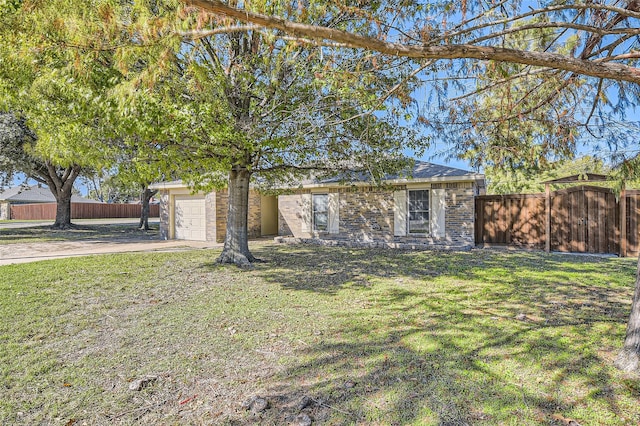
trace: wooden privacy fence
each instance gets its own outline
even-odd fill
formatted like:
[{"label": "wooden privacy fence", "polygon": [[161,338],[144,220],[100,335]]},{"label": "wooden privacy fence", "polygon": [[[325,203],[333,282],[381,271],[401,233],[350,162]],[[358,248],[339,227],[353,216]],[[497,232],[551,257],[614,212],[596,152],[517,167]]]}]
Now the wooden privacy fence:
[{"label": "wooden privacy fence", "polygon": [[[141,205],[133,204],[114,204],[92,203],[71,203],[71,213],[72,219],[124,218],[138,218],[141,214]],[[41,203],[37,204],[10,205],[10,218],[18,220],[54,220],[56,215],[56,203]],[[150,205],[150,210],[149,217],[159,217],[159,204]]]},{"label": "wooden privacy fence", "polygon": [[618,199],[610,189],[591,186],[581,186],[540,194],[485,195],[476,197],[475,204],[476,219],[475,226],[475,242],[480,245],[508,245],[533,248],[551,251],[595,253],[610,253],[622,256],[638,256],[640,249],[639,239],[640,227],[640,191],[623,191]]}]

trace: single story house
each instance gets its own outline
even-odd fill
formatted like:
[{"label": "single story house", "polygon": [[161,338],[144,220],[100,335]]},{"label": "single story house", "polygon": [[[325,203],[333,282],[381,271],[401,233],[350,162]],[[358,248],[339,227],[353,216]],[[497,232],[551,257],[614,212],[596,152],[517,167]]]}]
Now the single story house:
[{"label": "single story house", "polygon": [[328,244],[414,248],[428,246],[432,248],[469,248],[474,246],[474,197],[485,192],[484,175],[426,162],[417,161],[411,177],[388,176],[379,187],[362,181],[345,185],[336,180],[304,183],[292,193],[278,196],[279,236],[293,238],[300,241],[318,242]]},{"label": "single story house", "polygon": [[[346,184],[339,180],[308,181],[287,189],[279,196],[266,196],[250,190],[248,229],[250,237],[277,235],[279,241],[298,241],[328,244],[399,247],[467,248],[474,246],[474,197],[485,192],[484,175],[450,167],[418,161],[411,177],[389,176],[378,187],[361,180]],[[223,242],[225,234],[228,203],[226,190],[193,194],[184,183],[178,181],[155,184],[153,188],[159,190],[161,203],[160,228],[161,237],[167,239],[187,239]]]},{"label": "single story house", "polygon": [[[7,220],[11,219],[11,205],[28,204],[55,203],[56,199],[48,187],[39,184],[30,186],[18,186],[12,187],[0,192],[0,220]],[[98,201],[87,199],[73,194],[71,201],[74,203],[97,203]]]},{"label": "single story house", "polygon": [[[227,190],[193,193],[186,184],[181,181],[173,181],[154,184],[151,188],[159,191],[160,207],[160,238],[165,239],[177,239],[219,242],[224,242],[226,234],[226,219],[228,211],[228,194]],[[277,201],[275,196],[265,196],[254,190],[250,190],[249,199],[248,234],[250,238],[277,234]]]}]

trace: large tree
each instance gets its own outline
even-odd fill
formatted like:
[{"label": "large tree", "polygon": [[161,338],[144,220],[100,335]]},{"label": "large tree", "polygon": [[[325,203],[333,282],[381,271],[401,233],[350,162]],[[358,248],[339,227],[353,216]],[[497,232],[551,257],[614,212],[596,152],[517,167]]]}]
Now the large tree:
[{"label": "large tree", "polygon": [[[381,118],[371,114],[360,115],[368,108],[367,104],[392,86],[381,69],[377,80],[369,79],[370,70],[358,71],[361,59],[356,55],[348,55],[340,60],[341,66],[355,75],[349,83],[332,81],[332,70],[326,70],[321,49],[270,39],[258,31],[211,36],[196,41],[201,50],[191,60],[201,73],[193,80],[209,90],[205,98],[219,99],[226,110],[229,133],[223,140],[210,141],[204,154],[208,161],[214,160],[214,170],[226,172],[229,197],[225,246],[219,261],[241,264],[254,260],[247,246],[247,214],[249,186],[253,176],[261,176],[264,183],[285,180],[298,172],[312,170],[316,173],[333,172],[346,168],[368,168],[377,177],[401,157],[401,150],[413,140],[409,131],[404,131],[393,123],[394,117]],[[325,78],[324,85],[318,80]]]},{"label": "large tree", "polygon": [[[132,41],[119,66],[126,78],[110,95],[118,105],[120,129],[127,129],[129,143],[165,156],[159,167],[168,175],[174,175],[192,183],[194,189],[225,188],[230,192],[225,243],[219,262],[248,265],[255,260],[248,247],[247,221],[249,184],[269,186],[312,172],[316,175],[335,173],[348,169],[367,170],[373,179],[408,165],[402,150],[413,146],[419,148],[414,132],[400,125],[400,115],[394,114],[380,115],[377,111],[398,106],[414,81],[411,71],[404,60],[377,61],[367,53],[345,52],[326,61],[326,48],[275,37],[258,30],[217,31],[227,23],[191,7],[172,8],[170,2],[130,14],[130,9],[113,9],[116,15],[128,16],[114,21],[119,35],[129,31]],[[347,12],[322,20],[329,26],[350,19]],[[136,42],[156,49],[154,54],[136,49]],[[156,25],[156,32],[143,32],[151,23]]]},{"label": "large tree", "polygon": [[[373,8],[366,2],[300,2],[298,16],[280,16],[269,8],[257,8],[254,2],[246,2],[238,9],[235,2],[224,3],[218,0],[182,0],[220,16],[226,16],[259,28],[269,28],[274,37],[292,37],[303,43],[331,44],[335,47],[354,48],[378,52],[383,55],[433,61],[438,64],[438,72],[423,76],[432,89],[415,117],[433,131],[446,133],[452,140],[457,155],[471,154],[477,166],[527,168],[574,155],[581,143],[588,144],[596,154],[615,160],[624,177],[630,178],[638,175],[640,148],[637,143],[638,123],[626,122],[626,112],[637,105],[640,95],[640,0],[624,0],[584,2],[563,2],[545,1],[534,3],[515,0],[495,2],[376,2]],[[616,363],[622,369],[639,371],[640,365],[640,260],[630,318],[623,350]],[[358,11],[357,18],[345,27],[339,28],[306,19],[306,7],[321,8],[327,4]],[[367,25],[375,30],[363,33],[357,29]]]},{"label": "large tree", "polygon": [[[365,52],[351,51],[327,56],[329,47],[298,42],[249,28],[226,31],[227,21],[174,1],[99,1],[91,3],[55,0],[50,2],[12,2],[17,19],[5,28],[4,48],[10,53],[12,43],[26,56],[13,55],[17,63],[23,63],[35,77],[20,80],[17,71],[5,79],[19,88],[6,104],[23,112],[38,137],[36,152],[68,160],[86,154],[94,168],[115,166],[105,160],[120,144],[139,158],[153,158],[159,174],[179,177],[192,183],[194,190],[225,186],[230,193],[225,247],[218,261],[247,265],[255,260],[249,251],[247,236],[248,195],[250,182],[267,186],[308,173],[336,173],[345,169],[367,170],[373,179],[407,165],[402,151],[416,142],[412,130],[401,127],[399,112],[416,77],[406,61],[393,58],[382,61]],[[353,12],[336,8],[330,18],[310,10],[307,17],[331,26],[342,26],[356,18]],[[297,13],[295,9],[268,6],[276,13]],[[26,102],[20,92],[33,93]],[[20,67],[4,66],[10,71]],[[59,129],[65,118],[68,124]],[[394,113],[383,114],[386,108]]]},{"label": "large tree", "polygon": [[55,228],[67,228],[71,226],[71,196],[74,182],[84,166],[98,164],[104,161],[104,153],[96,148],[105,137],[100,111],[99,95],[112,81],[112,68],[99,57],[90,57],[61,47],[60,39],[72,44],[73,24],[60,19],[70,6],[64,2],[49,2],[41,6],[30,2],[11,1],[3,2],[0,17],[0,115],[5,128],[2,145],[5,160],[2,171],[7,177],[16,171],[47,185],[57,200]]},{"label": "large tree", "polygon": [[36,135],[27,125],[24,118],[18,117],[11,113],[0,113],[0,178],[2,186],[9,184],[18,173],[29,179],[33,179],[40,183],[46,184],[56,200],[56,215],[53,227],[59,229],[65,229],[71,226],[71,200],[74,183],[81,171],[81,166],[75,163],[66,164],[56,163],[49,159],[44,158],[33,152],[37,139]]}]

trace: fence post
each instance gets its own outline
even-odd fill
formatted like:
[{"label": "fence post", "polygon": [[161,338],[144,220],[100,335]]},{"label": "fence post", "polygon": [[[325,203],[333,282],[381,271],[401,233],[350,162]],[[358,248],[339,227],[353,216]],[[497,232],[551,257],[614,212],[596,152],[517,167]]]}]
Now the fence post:
[{"label": "fence post", "polygon": [[474,198],[474,244],[477,245],[479,244],[479,240],[481,239],[479,230],[480,226],[479,207],[480,202],[476,195]]},{"label": "fence post", "polygon": [[627,244],[626,209],[626,190],[623,182],[623,186],[620,193],[620,201],[619,199],[620,213],[620,257],[627,257]]},{"label": "fence post", "polygon": [[550,188],[550,183],[545,183],[545,236],[546,234],[545,241],[545,250],[548,254],[550,252],[551,234],[550,236],[551,230],[551,211]]}]

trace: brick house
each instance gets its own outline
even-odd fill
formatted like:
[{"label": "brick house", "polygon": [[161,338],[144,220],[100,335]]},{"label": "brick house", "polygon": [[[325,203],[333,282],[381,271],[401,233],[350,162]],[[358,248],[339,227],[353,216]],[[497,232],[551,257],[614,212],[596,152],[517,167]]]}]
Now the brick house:
[{"label": "brick house", "polygon": [[291,240],[335,245],[410,248],[428,247],[433,248],[460,249],[474,247],[474,197],[484,192],[484,175],[425,162],[416,162],[411,179],[389,176],[381,186],[372,186],[364,182],[355,182],[345,186],[337,181],[307,182],[292,193],[278,196],[278,233],[281,241]]},{"label": "brick house", "polygon": [[[474,196],[484,192],[484,175],[425,162],[416,162],[412,178],[390,176],[379,187],[363,181],[346,184],[336,180],[302,182],[297,188],[283,189],[287,192],[277,196],[266,196],[250,189],[248,227],[250,238],[277,234],[277,241],[311,242],[326,244],[397,247],[466,248],[474,245]],[[225,237],[228,200],[227,190],[193,194],[184,183],[178,181],[156,184],[151,187],[160,191],[160,233],[162,239],[181,239],[223,242]]]},{"label": "brick house", "polygon": [[[215,242],[224,242],[226,234],[226,219],[228,211],[228,190],[220,190],[207,193],[193,193],[182,181],[173,181],[154,184],[150,188],[159,190],[160,197],[160,238],[165,239],[176,239],[195,240]],[[254,190],[250,190],[249,199],[248,234],[250,239],[268,235],[277,235],[277,204],[276,197],[262,195]]]}]

